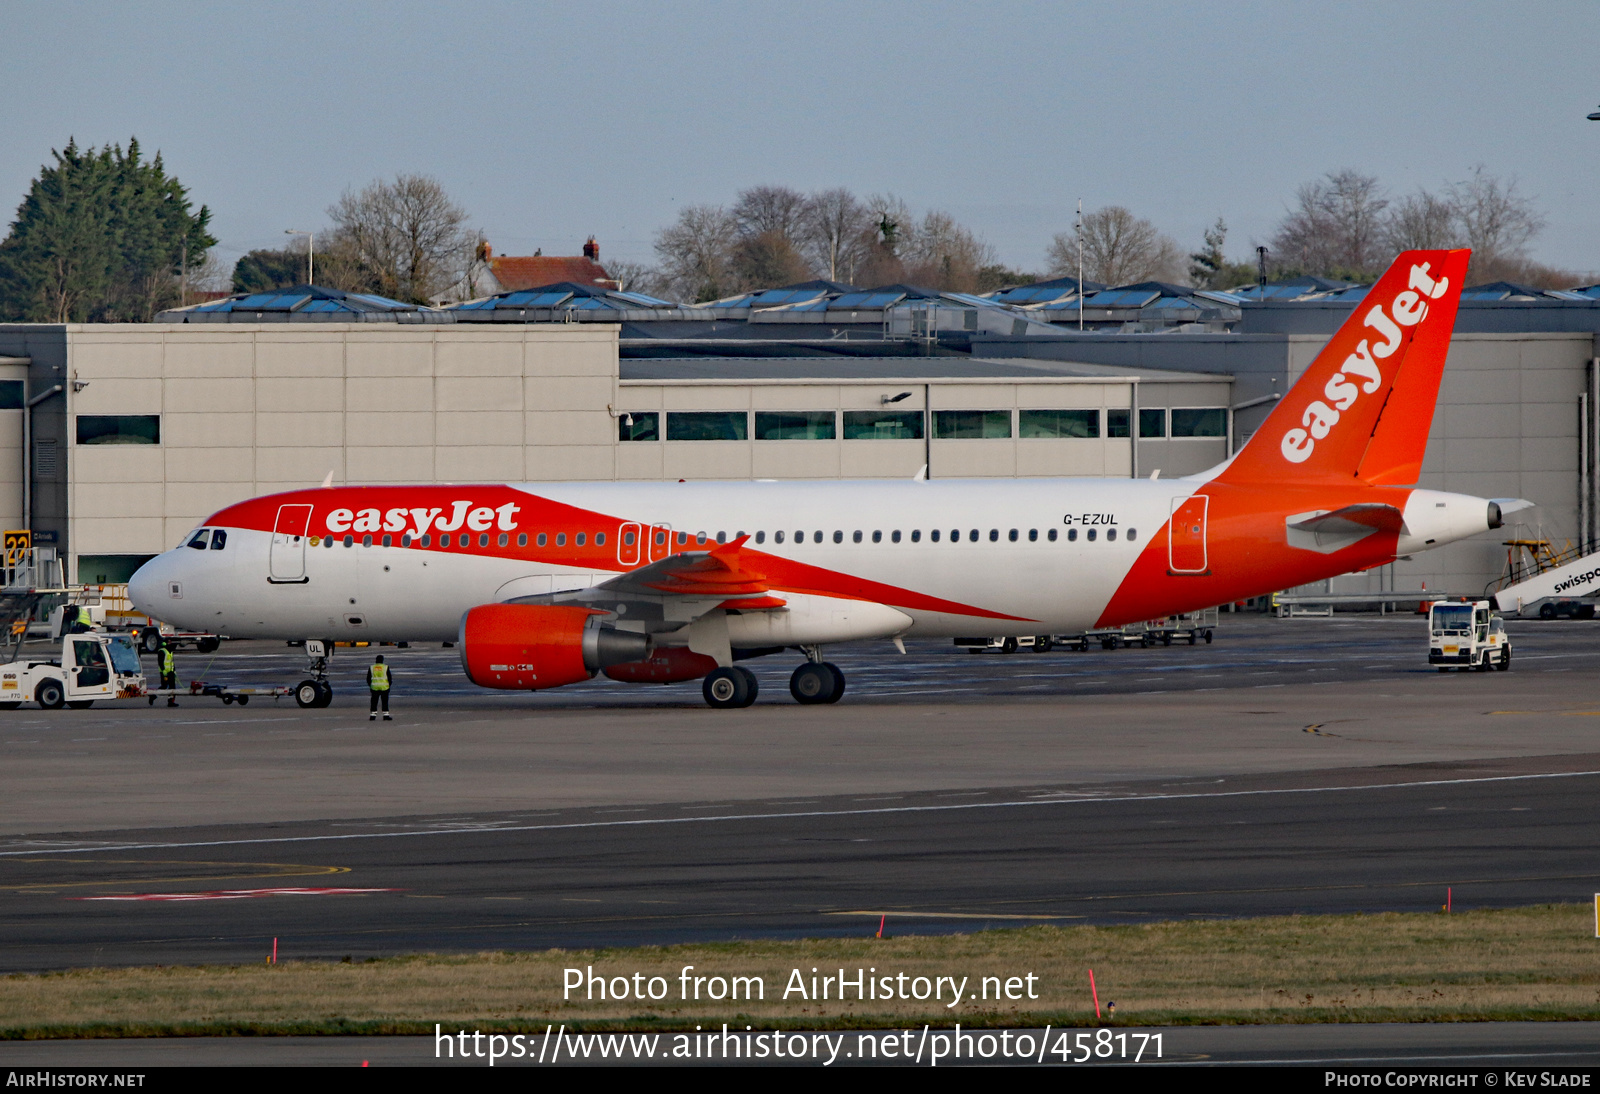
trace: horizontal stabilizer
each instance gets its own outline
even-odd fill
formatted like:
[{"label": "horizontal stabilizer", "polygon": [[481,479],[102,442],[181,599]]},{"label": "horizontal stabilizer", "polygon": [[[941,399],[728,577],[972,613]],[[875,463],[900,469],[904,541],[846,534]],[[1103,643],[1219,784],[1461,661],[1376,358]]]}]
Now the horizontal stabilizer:
[{"label": "horizontal stabilizer", "polygon": [[1287,543],[1293,547],[1329,554],[1348,547],[1377,532],[1400,533],[1404,527],[1403,515],[1398,508],[1387,504],[1368,503],[1352,505],[1330,511],[1316,511],[1291,515],[1286,520]]}]

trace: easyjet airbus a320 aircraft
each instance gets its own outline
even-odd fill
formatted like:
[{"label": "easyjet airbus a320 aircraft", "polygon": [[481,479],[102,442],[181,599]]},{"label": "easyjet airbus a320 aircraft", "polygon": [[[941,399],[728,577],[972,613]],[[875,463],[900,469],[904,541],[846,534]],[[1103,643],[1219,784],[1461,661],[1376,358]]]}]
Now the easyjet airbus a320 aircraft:
[{"label": "easyjet airbus a320 aircraft", "polygon": [[[538,691],[605,675],[628,683],[704,679],[704,697],[714,708],[747,706],[756,696],[756,678],[736,661],[795,647],[806,655],[790,682],[801,703],[833,702],[844,692],[844,677],[820,652],[828,643],[913,636],[1044,634],[1120,624],[1233,601],[1377,565],[1500,526],[1502,511],[1528,504],[1415,489],[1467,263],[1466,250],[1402,253],[1241,452],[1209,472],[1174,480],[1080,479],[371,486],[311,489],[263,497],[228,507],[134,575],[129,590],[138,608],[175,625],[243,638],[457,642],[467,677],[485,688]],[[326,705],[332,689],[309,679],[296,692],[303,705]]]}]

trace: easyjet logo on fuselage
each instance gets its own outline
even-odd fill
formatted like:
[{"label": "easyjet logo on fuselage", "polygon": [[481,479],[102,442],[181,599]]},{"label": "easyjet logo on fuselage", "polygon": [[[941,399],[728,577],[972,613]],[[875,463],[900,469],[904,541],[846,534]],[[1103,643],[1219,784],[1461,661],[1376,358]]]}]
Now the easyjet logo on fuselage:
[{"label": "easyjet logo on fuselage", "polygon": [[1363,394],[1372,395],[1381,388],[1384,379],[1378,363],[1393,355],[1402,343],[1402,327],[1413,327],[1426,316],[1429,307],[1423,297],[1436,300],[1448,290],[1448,278],[1432,279],[1429,263],[1411,267],[1407,289],[1397,294],[1385,310],[1382,304],[1373,306],[1365,315],[1362,325],[1372,328],[1383,340],[1374,345],[1363,339],[1325,386],[1322,399],[1313,400],[1302,413],[1300,425],[1289,429],[1282,437],[1280,449],[1285,459],[1294,464],[1304,463],[1312,455],[1317,442],[1327,437],[1339,421],[1342,413],[1348,411]]},{"label": "easyjet logo on fuselage", "polygon": [[493,527],[501,531],[512,531],[518,527],[515,516],[522,509],[516,503],[508,503],[497,507],[475,506],[471,500],[457,500],[452,503],[448,511],[444,508],[391,508],[384,512],[374,507],[357,510],[345,508],[331,510],[324,519],[329,534],[391,532],[405,533],[409,528],[411,535],[420,536],[431,531],[452,532],[464,528],[480,533]]}]

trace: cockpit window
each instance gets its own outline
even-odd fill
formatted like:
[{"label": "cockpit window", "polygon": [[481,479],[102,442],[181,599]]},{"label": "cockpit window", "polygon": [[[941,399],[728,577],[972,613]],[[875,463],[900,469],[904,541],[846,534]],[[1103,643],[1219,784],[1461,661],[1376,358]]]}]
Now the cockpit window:
[{"label": "cockpit window", "polygon": [[210,550],[221,550],[225,549],[227,541],[227,533],[222,529],[215,529],[212,534],[210,545]]},{"label": "cockpit window", "polygon": [[189,540],[186,545],[192,549],[203,550],[207,549],[210,533],[210,529],[199,529]]}]

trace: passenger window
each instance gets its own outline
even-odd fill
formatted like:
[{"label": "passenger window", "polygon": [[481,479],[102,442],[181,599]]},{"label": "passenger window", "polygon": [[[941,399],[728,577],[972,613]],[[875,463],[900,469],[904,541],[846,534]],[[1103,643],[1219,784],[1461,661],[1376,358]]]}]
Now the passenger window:
[{"label": "passenger window", "polygon": [[566,545],[566,533],[557,533],[555,539],[555,543],[558,547]]},{"label": "passenger window", "polygon": [[[575,537],[575,545],[580,547],[586,545],[586,534],[582,533],[578,533]],[[504,543],[504,535],[501,538],[502,546]]]},{"label": "passenger window", "polygon": [[727,542],[726,532],[720,530],[716,535],[716,543],[723,544]]},{"label": "passenger window", "polygon": [[489,544],[489,537],[487,533],[484,533],[479,535],[478,543],[480,547],[487,547]]},{"label": "passenger window", "polygon": [[187,544],[188,547],[199,550],[206,550],[208,545],[209,530],[203,529],[194,534]]},{"label": "passenger window", "polygon": [[1030,529],[1028,535],[1029,542],[1036,542],[1038,539],[1038,529]]},{"label": "passenger window", "polygon": [[824,533],[820,530],[813,533],[813,542],[821,544],[824,538]]},{"label": "passenger window", "polygon": [[505,532],[498,535],[498,546],[505,547],[509,545],[509,536]]},{"label": "passenger window", "polygon": [[969,534],[969,540],[972,542],[977,542],[980,537],[980,531],[977,529],[972,529]]},{"label": "passenger window", "polygon": [[835,530],[833,534],[833,541],[837,544],[843,542],[843,532],[840,530]]},{"label": "passenger window", "polygon": [[765,540],[765,531],[759,530],[755,533],[754,540],[757,544],[763,544]]},{"label": "passenger window", "polygon": [[1019,533],[1017,529],[1010,529],[1008,535],[1009,542],[1017,542],[1019,538]]},{"label": "passenger window", "polygon": [[623,544],[626,546],[630,546],[634,545],[636,539],[635,532],[629,531],[624,533],[623,540]]},{"label": "passenger window", "polygon": [[688,544],[688,534],[685,532],[679,532],[677,535],[677,542],[680,546]]},{"label": "passenger window", "polygon": [[523,533],[519,533],[517,541],[517,545],[520,547],[526,547],[528,540],[527,534]]},{"label": "passenger window", "polygon": [[354,537],[351,535],[347,535],[343,537],[343,543],[346,548],[354,547]]},{"label": "passenger window", "polygon": [[706,532],[702,531],[697,533],[696,538],[696,545],[705,545],[708,540],[708,536]]},{"label": "passenger window", "polygon": [[211,541],[210,549],[215,550],[221,550],[225,549],[227,540],[227,533],[221,529],[213,530]]},{"label": "passenger window", "polygon": [[543,533],[539,533],[537,536],[537,546],[541,547],[545,547],[548,541],[547,534]]},{"label": "passenger window", "polygon": [[940,539],[940,530],[936,529],[930,530],[930,541],[937,543]]},{"label": "passenger window", "polygon": [[1126,537],[1127,541],[1132,542],[1136,539],[1137,535],[1136,529],[1131,528],[1127,530]]},{"label": "passenger window", "polygon": [[383,547],[391,547],[393,544],[393,540],[391,535],[386,534],[382,538],[381,542]]},{"label": "passenger window", "polygon": [[328,536],[323,539],[323,546],[331,549],[334,545],[335,541],[334,537]]},{"label": "passenger window", "polygon": [[882,534],[881,530],[874,530],[872,534],[872,542],[876,544],[882,542]]},{"label": "passenger window", "polygon": [[373,546],[374,539],[372,535],[368,534],[363,536],[362,541],[362,547],[369,547]]},{"label": "passenger window", "polygon": [[998,529],[991,529],[989,533],[989,540],[996,543],[999,539],[999,533]]},{"label": "passenger window", "polygon": [[401,541],[401,547],[410,547],[413,541],[410,533],[402,534]]},{"label": "passenger window", "polygon": [[1069,542],[1073,542],[1077,540],[1078,536],[1076,528],[1069,528],[1067,531],[1067,539]]},{"label": "passenger window", "polygon": [[1117,537],[1117,529],[1113,527],[1107,530],[1107,541],[1115,541]]},{"label": "passenger window", "polygon": [[594,545],[597,547],[604,547],[606,544],[606,534],[603,532],[596,532],[594,535]]},{"label": "passenger window", "polygon": [[426,534],[421,537],[421,546],[426,548],[431,546],[431,536]]},{"label": "passenger window", "polygon": [[1088,541],[1092,542],[1096,540],[1097,536],[1097,529],[1093,528],[1087,529],[1086,537]]},{"label": "passenger window", "polygon": [[901,533],[898,529],[891,532],[891,542],[898,543],[901,541]]},{"label": "passenger window", "polygon": [[911,538],[911,542],[915,543],[920,542],[921,536],[920,530],[912,530],[910,538]]},{"label": "passenger window", "polygon": [[1051,542],[1057,541],[1058,535],[1056,528],[1051,528],[1048,531],[1047,539]]},{"label": "passenger window", "polygon": [[[775,544],[782,544],[785,540],[785,532],[782,530],[777,530],[774,535],[774,540]],[[760,538],[761,533],[758,533],[758,543]]]}]

